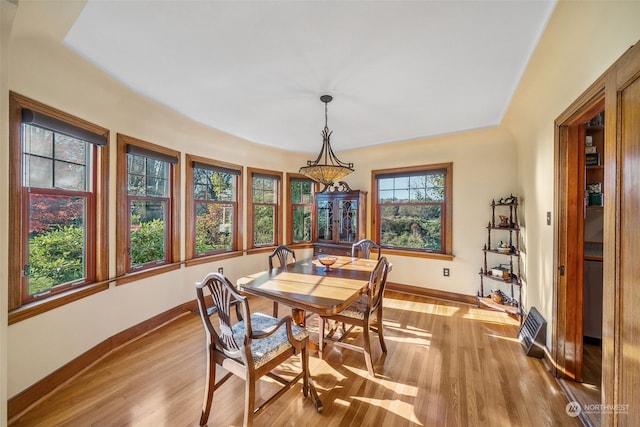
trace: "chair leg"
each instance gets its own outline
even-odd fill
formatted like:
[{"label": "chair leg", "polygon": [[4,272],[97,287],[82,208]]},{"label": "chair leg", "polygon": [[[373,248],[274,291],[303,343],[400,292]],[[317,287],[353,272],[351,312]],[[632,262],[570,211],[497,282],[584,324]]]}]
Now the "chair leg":
[{"label": "chair leg", "polygon": [[278,302],[274,301],[273,304],[273,317],[278,318]]},{"label": "chair leg", "polygon": [[324,345],[324,341],[325,335],[324,337],[325,325],[325,319],[322,317],[320,317],[318,331],[318,350],[319,356],[322,360],[323,354]]},{"label": "chair leg", "polygon": [[213,395],[215,390],[215,375],[216,369],[213,350],[210,344],[207,348],[207,359],[206,376],[205,393],[200,422],[200,426],[203,426],[207,424],[212,404]]},{"label": "chair leg", "polygon": [[364,344],[363,349],[366,365],[370,376],[375,376],[374,369],[373,371],[373,366],[371,354],[370,331],[369,323],[368,320],[363,328],[363,332]]},{"label": "chair leg", "polygon": [[383,323],[382,318],[383,320],[382,311],[382,305],[380,305],[380,306],[377,313],[377,322],[378,330],[377,332],[381,347],[383,353],[387,353],[387,348],[384,340],[383,327]]},{"label": "chair leg", "polygon": [[307,338],[304,343],[302,350],[300,353],[302,369],[303,371],[303,396],[306,398],[309,394],[309,376],[310,378],[309,369],[309,359],[308,346],[309,338]]},{"label": "chair leg", "polygon": [[256,378],[252,375],[248,373],[246,377],[245,384],[245,405],[243,427],[251,427],[253,422],[256,396],[255,397],[256,389]]}]

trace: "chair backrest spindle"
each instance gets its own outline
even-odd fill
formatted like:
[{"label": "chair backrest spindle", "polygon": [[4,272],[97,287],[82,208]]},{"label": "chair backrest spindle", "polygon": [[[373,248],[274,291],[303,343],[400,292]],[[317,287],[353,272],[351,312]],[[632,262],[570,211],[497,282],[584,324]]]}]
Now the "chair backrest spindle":
[{"label": "chair backrest spindle", "polygon": [[290,256],[293,262],[296,262],[296,256],[294,251],[289,248],[285,246],[278,246],[268,258],[269,264],[269,268],[272,269],[274,268],[273,258],[277,258],[281,267],[287,266],[288,262]]},{"label": "chair backrest spindle", "polygon": [[377,251],[377,259],[381,259],[381,246],[369,239],[363,239],[352,245],[352,257],[358,257],[359,254],[361,258],[369,258],[372,250],[374,247]]},{"label": "chair backrest spindle", "polygon": [[[239,358],[242,354],[241,347],[242,343],[237,343],[233,337],[232,326],[231,310],[235,303],[240,304],[243,316],[249,323],[250,321],[247,316],[248,310],[248,303],[246,297],[242,296],[229,281],[226,277],[218,273],[209,273],[203,281],[196,284],[196,291],[200,314],[206,330],[210,336],[210,340],[226,354],[231,357]],[[212,298],[218,320],[218,329],[214,327],[206,305],[205,296],[203,290],[206,287]]]}]

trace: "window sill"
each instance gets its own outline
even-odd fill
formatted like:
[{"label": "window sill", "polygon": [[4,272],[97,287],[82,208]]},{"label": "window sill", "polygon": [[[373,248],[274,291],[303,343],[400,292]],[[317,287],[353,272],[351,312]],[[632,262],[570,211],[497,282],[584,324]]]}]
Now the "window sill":
[{"label": "window sill", "polygon": [[397,255],[401,256],[422,258],[431,259],[441,260],[446,261],[453,261],[454,255],[450,254],[434,253],[423,252],[404,250],[398,249],[384,248],[383,246],[382,251],[383,255]]},{"label": "window sill", "polygon": [[243,255],[242,251],[235,251],[231,252],[228,252],[199,257],[190,259],[185,261],[185,265],[188,267],[190,266],[202,264],[209,263],[231,258],[238,257]]},{"label": "window sill", "polygon": [[161,266],[143,269],[139,271],[132,271],[120,276],[116,280],[116,285],[120,285],[143,279],[149,277],[175,270],[181,268],[182,263],[178,262],[178,263],[165,264],[161,265]]}]

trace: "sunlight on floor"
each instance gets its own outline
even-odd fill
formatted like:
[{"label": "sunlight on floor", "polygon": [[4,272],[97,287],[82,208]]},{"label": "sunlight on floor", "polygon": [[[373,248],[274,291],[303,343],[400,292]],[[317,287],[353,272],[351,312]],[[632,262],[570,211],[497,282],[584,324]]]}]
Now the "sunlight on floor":
[{"label": "sunlight on floor", "polygon": [[501,335],[489,334],[487,334],[487,336],[498,339],[512,342],[520,344],[519,343],[521,342],[516,338],[506,337]]},{"label": "sunlight on floor", "polygon": [[396,400],[390,401],[387,399],[379,399],[360,397],[354,397],[354,400],[360,401],[368,404],[372,406],[383,406],[388,408],[388,411],[416,425],[422,426],[423,425],[417,417],[415,416],[413,403]]}]

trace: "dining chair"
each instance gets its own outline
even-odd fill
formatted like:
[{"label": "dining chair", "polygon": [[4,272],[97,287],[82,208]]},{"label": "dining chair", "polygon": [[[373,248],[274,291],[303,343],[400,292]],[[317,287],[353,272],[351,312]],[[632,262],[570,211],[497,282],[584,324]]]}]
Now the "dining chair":
[{"label": "dining chair", "polygon": [[[290,258],[292,263],[296,263],[296,257],[295,252],[286,246],[279,246],[268,256],[269,270],[274,269],[274,259],[277,259],[280,267],[286,268],[289,263]],[[273,317],[278,317],[278,302],[274,301],[273,304]]]},{"label": "dining chair", "polygon": [[[245,398],[243,427],[252,426],[253,418],[301,379],[303,380],[303,395],[307,398],[310,392],[317,411],[322,412],[322,406],[309,375],[308,335],[304,328],[294,325],[290,316],[279,319],[260,313],[251,313],[247,298],[240,293],[222,273],[210,273],[200,282],[196,283],[197,303],[206,334],[207,360],[205,393],[200,421],[200,426],[204,426],[208,422],[215,390],[234,374],[245,380]],[[256,384],[259,379],[266,375],[284,386],[260,405],[256,407]],[[299,355],[301,360],[301,372],[291,379],[284,378],[272,371],[293,355]],[[235,303],[240,306],[243,320],[232,322],[231,310]],[[221,366],[228,373],[216,383],[216,365]],[[204,297],[206,288],[208,295]],[[217,317],[217,327],[214,324]]]},{"label": "dining chair", "polygon": [[[334,326],[324,338],[331,339],[336,332],[338,323],[342,324],[342,335],[333,341],[333,345],[346,348],[364,353],[365,362],[370,376],[375,376],[371,355],[370,331],[377,332],[382,352],[387,354],[387,348],[384,341],[383,328],[383,300],[388,271],[390,265],[386,257],[381,257],[371,273],[366,293],[361,295],[357,299],[338,314],[320,317],[320,330],[324,336],[326,322],[330,320],[334,321]],[[355,326],[362,327],[364,345],[361,347],[345,341]],[[324,340],[321,335],[319,342],[319,350],[322,355]],[[372,325],[371,319],[376,316],[376,325]],[[349,324],[348,330],[344,325]]]},{"label": "dining chair", "polygon": [[374,247],[377,251],[377,259],[380,259],[382,255],[381,246],[377,244],[373,241],[368,239],[362,239],[352,245],[351,257],[369,258],[372,250]]}]

